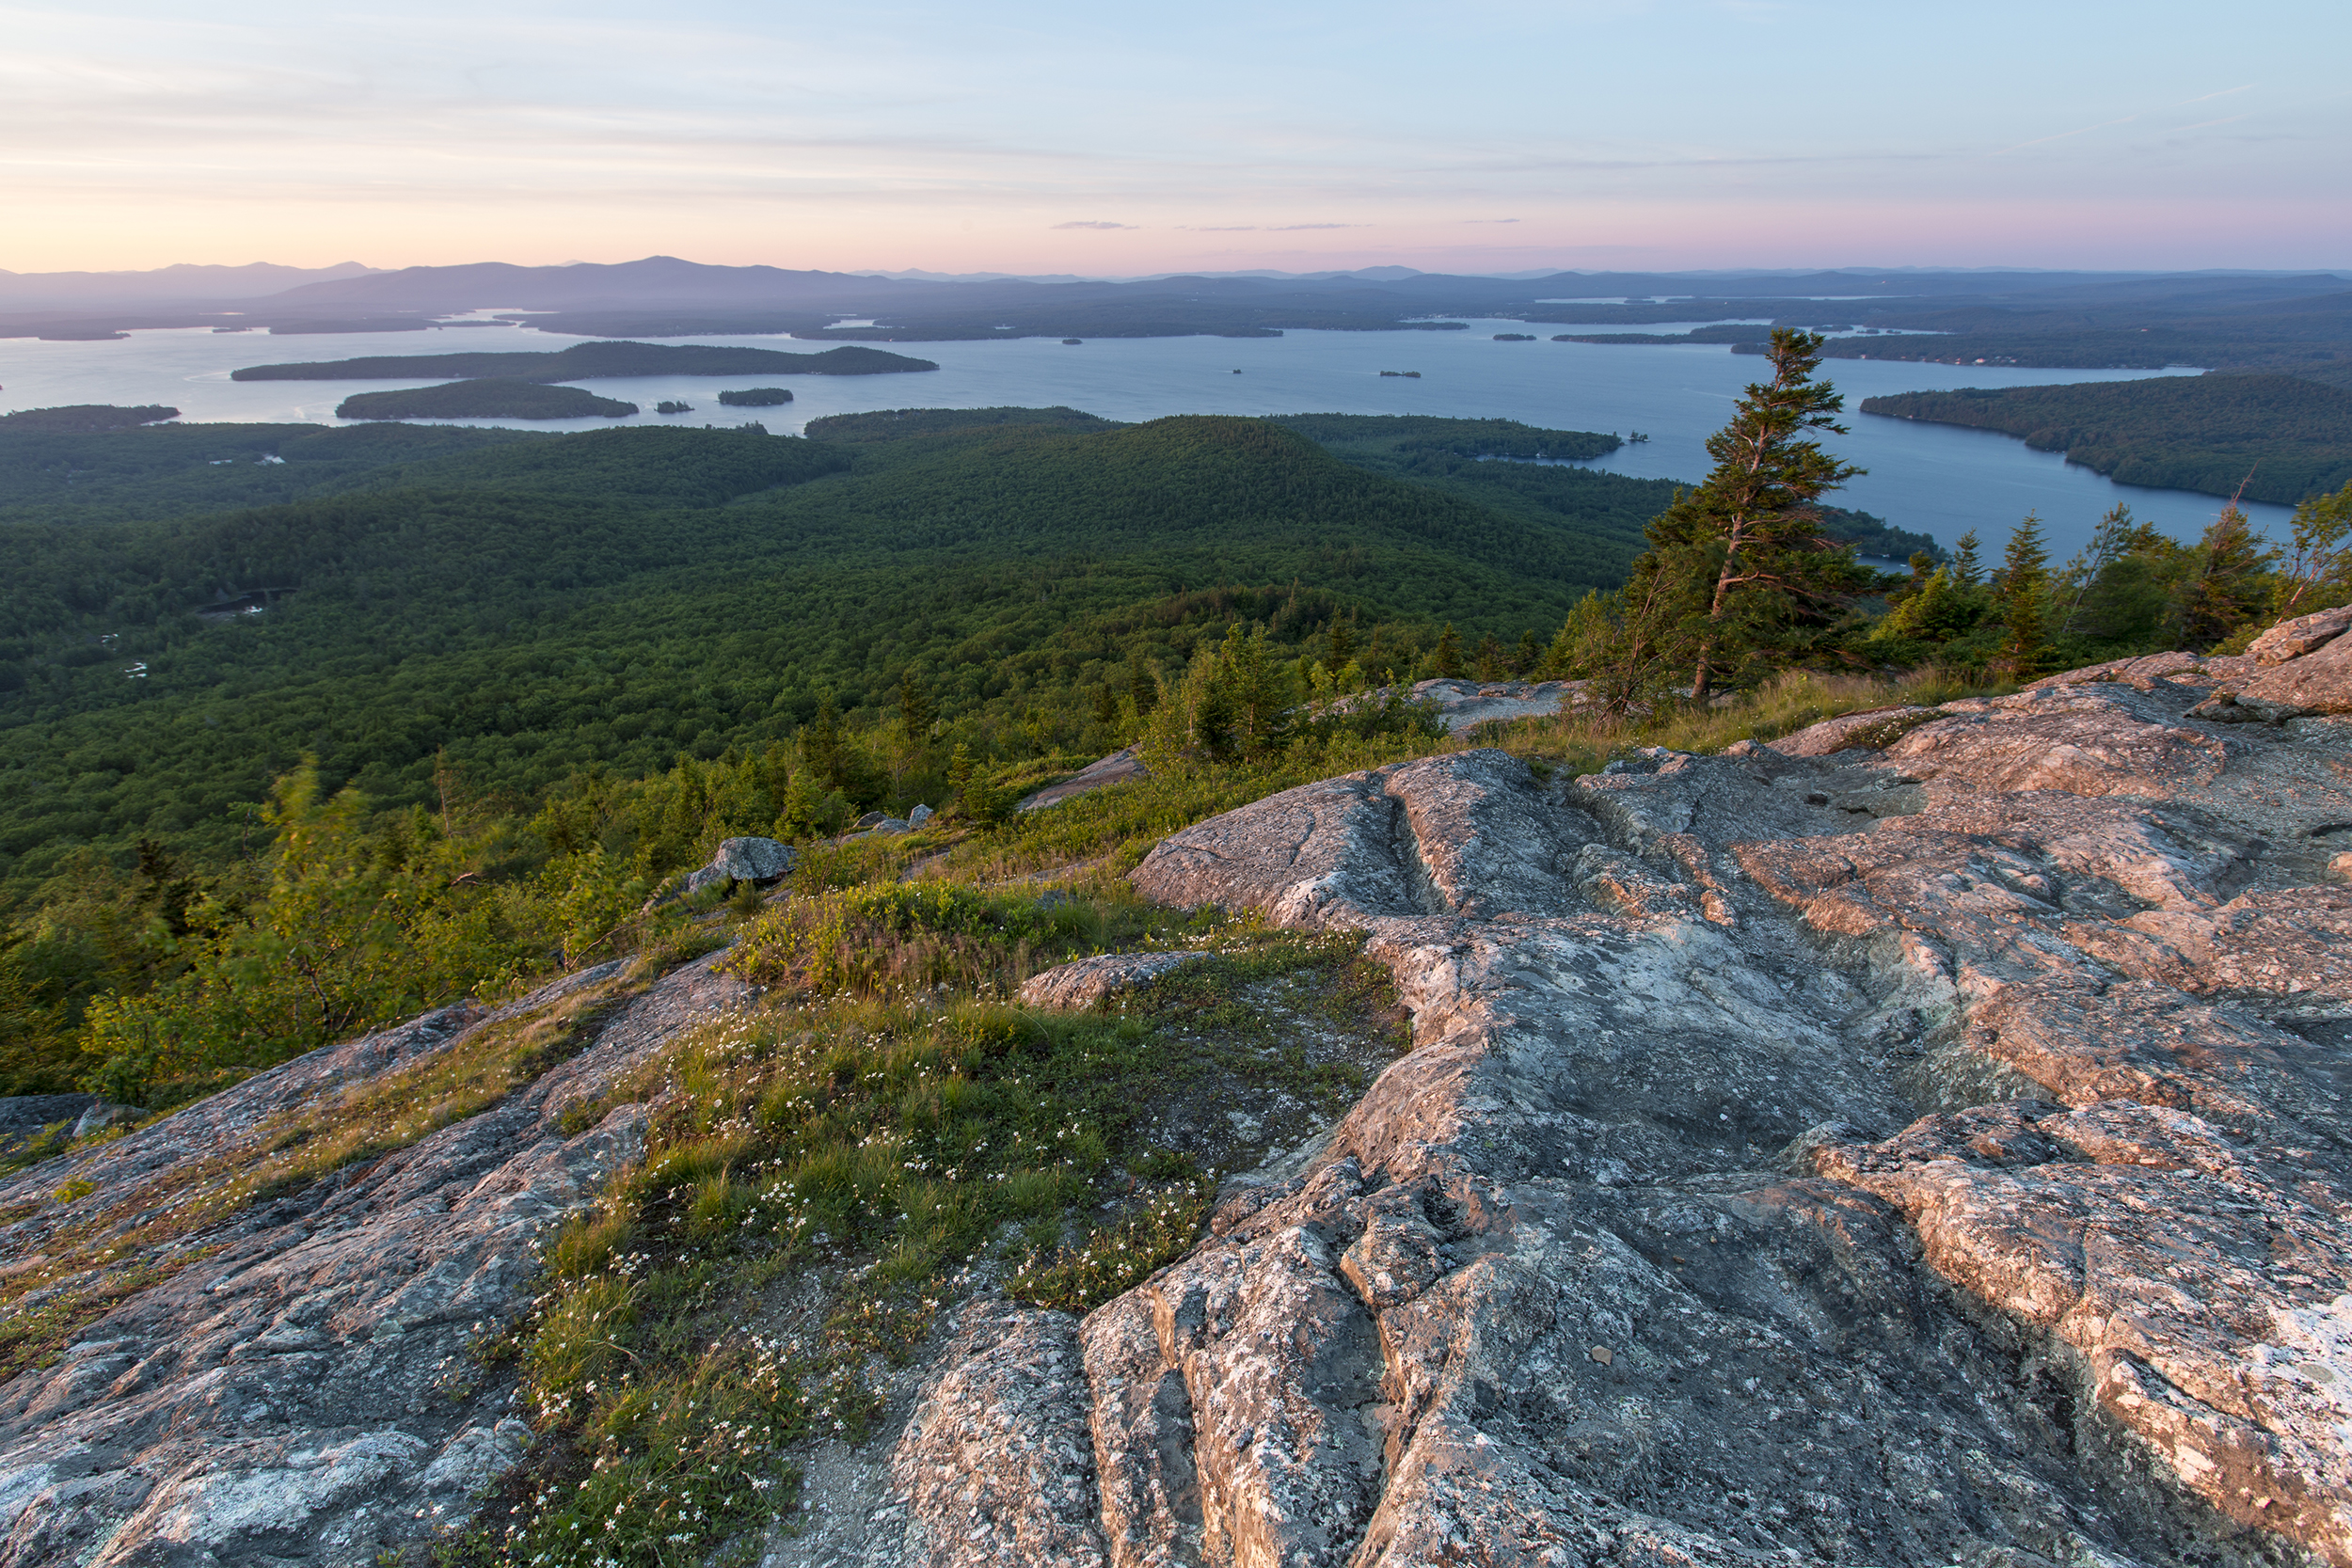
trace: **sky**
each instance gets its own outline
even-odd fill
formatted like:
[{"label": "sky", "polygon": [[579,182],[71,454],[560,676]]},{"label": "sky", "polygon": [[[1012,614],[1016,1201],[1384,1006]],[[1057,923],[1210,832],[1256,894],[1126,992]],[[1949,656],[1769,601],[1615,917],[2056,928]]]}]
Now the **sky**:
[{"label": "sky", "polygon": [[660,252],[713,263],[1127,276],[1165,271],[1405,265],[1441,271],[1838,265],[2329,268],[2352,264],[2352,5],[2012,0],[1589,0],[1125,5],[792,0],[337,5],[79,0],[70,8],[0,3],[0,268],[20,272],[270,261],[292,264],[615,261]]}]

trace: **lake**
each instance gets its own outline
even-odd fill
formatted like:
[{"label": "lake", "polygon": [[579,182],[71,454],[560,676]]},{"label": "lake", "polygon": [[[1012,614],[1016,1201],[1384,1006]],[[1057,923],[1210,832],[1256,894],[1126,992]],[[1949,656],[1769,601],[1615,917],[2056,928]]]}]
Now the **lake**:
[{"label": "lake", "polygon": [[[1071,347],[1052,339],[874,345],[938,361],[938,372],[855,377],[792,376],[795,403],[768,410],[723,409],[715,393],[751,378],[642,377],[575,383],[647,410],[630,420],[464,420],[554,430],[600,428],[615,423],[737,424],[751,417],[781,434],[826,414],[889,408],[1065,404],[1121,421],[1196,412],[1248,415],[1325,412],[1507,418],[1540,426],[1649,435],[1592,466],[1639,477],[1697,480],[1708,467],[1703,445],[1766,362],[1719,345],[1596,345],[1548,341],[1573,326],[1476,320],[1464,331],[1341,332],[1295,330],[1279,339],[1097,339]],[[0,341],[0,412],[72,404],[171,404],[189,421],[333,422],[333,409],[349,393],[435,382],[231,382],[230,370],[258,363],[483,350],[556,351],[576,341],[501,324],[414,332],[285,336],[192,329],[144,331],[105,342]],[[2041,515],[2056,561],[2085,545],[2100,515],[2118,500],[2177,539],[2195,540],[2222,503],[2201,494],[2124,486],[1998,434],[1855,414],[1832,448],[1870,470],[1839,494],[1841,502],[1947,543],[1973,528],[1995,560],[2011,526],[2029,510]],[[1833,360],[1824,369],[1852,406],[1867,396],[1911,390],[2127,379],[2159,373]],[[2249,504],[2256,526],[2281,539],[2288,508]],[[695,341],[794,349],[791,339],[704,336]],[[650,412],[663,399],[692,404],[693,415],[663,417]],[[1495,342],[1493,333],[1534,331],[1534,342]],[[1381,376],[1380,371],[1420,371],[1420,379]]]}]

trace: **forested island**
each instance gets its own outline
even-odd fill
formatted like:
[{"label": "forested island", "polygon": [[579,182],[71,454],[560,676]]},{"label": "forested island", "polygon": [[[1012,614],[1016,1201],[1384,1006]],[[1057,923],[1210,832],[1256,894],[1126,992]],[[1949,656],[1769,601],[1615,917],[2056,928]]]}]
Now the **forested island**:
[{"label": "forested island", "polygon": [[86,404],[23,410],[0,416],[0,431],[66,434],[108,432],[132,429],[179,418],[179,408],[164,405],[130,406]]},{"label": "forested island", "polygon": [[581,388],[517,379],[487,377],[463,380],[430,387],[355,394],[344,399],[336,409],[336,418],[349,420],[392,420],[411,419],[501,418],[533,420],[564,420],[591,417],[622,418],[640,412],[636,404],[601,397]]},{"label": "forested island", "polygon": [[2280,374],[2212,373],[2114,382],[1908,393],[1866,399],[1859,407],[1867,414],[2000,431],[2126,483],[2230,495],[2289,505],[2352,482],[2352,390]]},{"label": "forested island", "polygon": [[790,403],[795,399],[791,389],[781,388],[755,388],[746,389],[720,391],[717,396],[721,405],[759,407],[779,405]]},{"label": "forested island", "polygon": [[491,352],[414,356],[382,356],[333,361],[251,366],[230,372],[237,381],[408,379],[429,376],[496,378],[545,383],[654,375],[727,376],[771,374],[861,375],[936,371],[935,362],[857,346],[844,346],[807,355],[755,348],[600,341],[577,344],[559,352]]}]

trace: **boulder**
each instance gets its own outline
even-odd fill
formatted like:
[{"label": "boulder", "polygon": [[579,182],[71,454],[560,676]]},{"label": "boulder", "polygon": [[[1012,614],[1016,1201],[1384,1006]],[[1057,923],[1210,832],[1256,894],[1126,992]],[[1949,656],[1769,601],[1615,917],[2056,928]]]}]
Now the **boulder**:
[{"label": "boulder", "polygon": [[2278,722],[2303,716],[2352,713],[2352,638],[2343,635],[2352,625],[2352,606],[2319,611],[2279,624],[2255,640],[2247,656],[2234,660],[2208,659],[2208,668],[2231,662],[2234,667],[2214,694],[2190,711],[2189,717],[2226,723]]},{"label": "boulder", "polygon": [[722,841],[708,868],[733,879],[769,886],[782,879],[790,870],[799,856],[796,848],[769,837],[737,837]]},{"label": "boulder", "polygon": [[2338,636],[2312,646],[2312,650],[2271,665],[2235,685],[2230,694],[2237,705],[2271,721],[2312,714],[2340,714],[2352,712],[2352,638]]},{"label": "boulder", "polygon": [[135,1107],[104,1101],[92,1097],[93,1102],[85,1109],[73,1125],[72,1135],[75,1138],[86,1137],[116,1126],[137,1120],[144,1113]]},{"label": "boulder", "polygon": [[931,808],[925,804],[919,803],[912,808],[906,820],[911,828],[920,829],[934,814]]},{"label": "boulder", "polygon": [[2285,621],[2266,630],[2249,646],[2248,654],[2259,667],[2268,668],[2312,654],[2352,627],[2352,606],[2342,606]]},{"label": "boulder", "polygon": [[1208,955],[1195,951],[1099,955],[1066,963],[1033,975],[1019,987],[1018,1000],[1028,1006],[1073,1010],[1093,1007],[1111,996],[1134,989],[1176,969],[1205,958]]}]

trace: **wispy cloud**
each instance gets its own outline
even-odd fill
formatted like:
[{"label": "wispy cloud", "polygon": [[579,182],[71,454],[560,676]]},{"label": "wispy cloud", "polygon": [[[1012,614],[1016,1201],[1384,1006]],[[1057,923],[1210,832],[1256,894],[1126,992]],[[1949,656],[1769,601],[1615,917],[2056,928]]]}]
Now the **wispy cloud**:
[{"label": "wispy cloud", "polygon": [[2066,132],[2024,141],[1998,150],[1995,155],[2003,155],[2028,148],[2089,134],[2095,131],[2134,122],[2139,116],[2127,116]]},{"label": "wispy cloud", "polygon": [[1089,220],[1077,220],[1059,223],[1052,226],[1056,230],[1132,230],[1140,226],[1116,222]]},{"label": "wispy cloud", "polygon": [[2249,90],[2258,84],[2249,83],[2240,86],[2205,94],[2183,101],[2173,106],[2182,107],[2195,103],[2201,103]]}]

